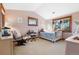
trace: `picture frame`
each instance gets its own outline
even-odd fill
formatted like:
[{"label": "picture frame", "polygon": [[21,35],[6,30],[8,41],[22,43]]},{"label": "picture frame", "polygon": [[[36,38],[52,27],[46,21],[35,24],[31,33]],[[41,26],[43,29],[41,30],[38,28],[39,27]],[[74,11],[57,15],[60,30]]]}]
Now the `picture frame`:
[{"label": "picture frame", "polygon": [[28,17],[28,26],[38,26],[38,19],[33,17]]}]

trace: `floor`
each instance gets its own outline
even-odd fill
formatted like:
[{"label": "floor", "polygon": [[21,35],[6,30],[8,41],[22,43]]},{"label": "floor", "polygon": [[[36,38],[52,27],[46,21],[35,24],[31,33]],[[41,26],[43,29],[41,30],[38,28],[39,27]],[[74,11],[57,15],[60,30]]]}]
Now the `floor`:
[{"label": "floor", "polygon": [[39,38],[35,41],[26,43],[26,45],[24,46],[16,46],[14,52],[15,55],[64,55],[65,53],[65,41],[62,40],[54,43],[51,42],[43,39],[39,39]]}]

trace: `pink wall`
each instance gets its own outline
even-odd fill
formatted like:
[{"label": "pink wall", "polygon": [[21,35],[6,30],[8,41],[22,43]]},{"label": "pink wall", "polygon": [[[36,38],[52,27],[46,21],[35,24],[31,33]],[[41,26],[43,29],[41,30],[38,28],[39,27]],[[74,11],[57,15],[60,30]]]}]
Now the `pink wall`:
[{"label": "pink wall", "polygon": [[[26,33],[29,29],[37,31],[42,28],[44,27],[45,23],[45,22],[44,18],[43,18],[37,14],[31,11],[27,11],[13,10],[6,10],[6,14],[5,19],[6,17],[6,23],[8,23],[8,25],[19,30],[22,34]],[[38,26],[28,26],[28,16],[38,18]],[[18,17],[22,17],[23,19],[22,23],[18,23],[18,19],[17,21]]]},{"label": "pink wall", "polygon": [[[22,33],[26,33],[29,29],[33,29],[33,30],[37,31],[42,28],[44,28],[46,31],[47,27],[46,28],[47,24],[51,24],[51,28],[52,26],[52,20],[46,20],[37,14],[31,11],[27,11],[13,10],[6,10],[6,22],[11,23],[9,24],[12,28],[13,27],[17,29]],[[79,12],[76,12],[76,13],[65,15],[64,15],[60,17],[72,15],[72,31],[73,33],[76,27],[75,23],[74,22],[75,20],[79,20]],[[28,26],[27,19],[28,21],[28,16],[38,18],[38,26]],[[18,22],[17,19],[19,17],[23,17],[23,23],[16,23]],[[50,31],[52,30],[47,30]]]},{"label": "pink wall", "polygon": [[76,26],[75,21],[78,21],[79,23],[79,12],[75,12],[77,13],[72,14],[72,32],[74,32],[77,27],[77,24]]}]

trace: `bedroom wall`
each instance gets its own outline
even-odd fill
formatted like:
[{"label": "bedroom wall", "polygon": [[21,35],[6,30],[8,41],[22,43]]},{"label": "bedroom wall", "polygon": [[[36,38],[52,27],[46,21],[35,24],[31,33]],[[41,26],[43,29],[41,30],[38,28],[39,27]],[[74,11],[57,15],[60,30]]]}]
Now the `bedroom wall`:
[{"label": "bedroom wall", "polygon": [[[46,31],[51,32],[52,31],[51,27],[52,29],[52,20],[48,19],[49,20],[46,20],[37,14],[31,11],[27,11],[13,10],[6,10],[6,18],[5,16],[6,20],[6,25],[13,27],[19,30],[22,34],[26,33],[29,29],[33,29],[33,30],[37,31],[42,28],[44,28]],[[76,13],[65,15],[64,15],[60,17],[72,15],[72,32],[74,32],[76,27],[77,27],[75,23],[75,20],[79,20],[79,12],[76,12]],[[29,19],[27,19],[28,17],[29,16],[33,17],[38,18],[38,26],[28,26],[27,20]],[[18,23],[17,17],[18,18],[19,17],[23,17],[23,19],[22,23]],[[67,33],[66,35],[65,33],[64,37],[67,37],[67,35],[69,36],[71,34],[68,35]],[[48,28],[50,24],[50,27],[51,25],[50,29]],[[8,24],[7,25],[7,23],[8,23]]]},{"label": "bedroom wall", "polygon": [[[75,24],[75,21],[79,22],[79,12],[75,12],[77,13],[72,14],[72,32],[74,33],[77,29],[78,26]],[[78,34],[79,32],[79,27],[78,29]]]},{"label": "bedroom wall", "polygon": [[52,23],[52,19],[47,19],[45,22],[45,31],[48,32],[52,32],[52,27],[53,29],[52,25],[53,27]]},{"label": "bedroom wall", "polygon": [[[31,11],[27,11],[13,10],[6,10],[6,14],[5,19],[6,19],[5,23],[7,23],[4,25],[12,27],[19,30],[22,34],[26,33],[29,29],[36,31],[37,31],[42,28],[44,28],[45,24],[45,19],[40,16],[37,14]],[[38,18],[38,26],[28,26],[28,16]],[[20,17],[24,20],[21,21],[18,21],[18,17]]]}]

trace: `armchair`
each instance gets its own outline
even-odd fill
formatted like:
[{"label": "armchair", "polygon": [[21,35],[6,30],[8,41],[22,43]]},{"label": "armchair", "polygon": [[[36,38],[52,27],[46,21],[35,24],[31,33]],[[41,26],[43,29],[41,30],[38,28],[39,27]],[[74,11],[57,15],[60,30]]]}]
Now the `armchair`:
[{"label": "armchair", "polygon": [[16,31],[11,32],[13,33],[14,42],[17,42],[16,46],[17,44],[17,46],[24,45],[26,45],[23,43],[26,43],[26,39],[23,39],[23,36],[19,35],[18,34]]}]

